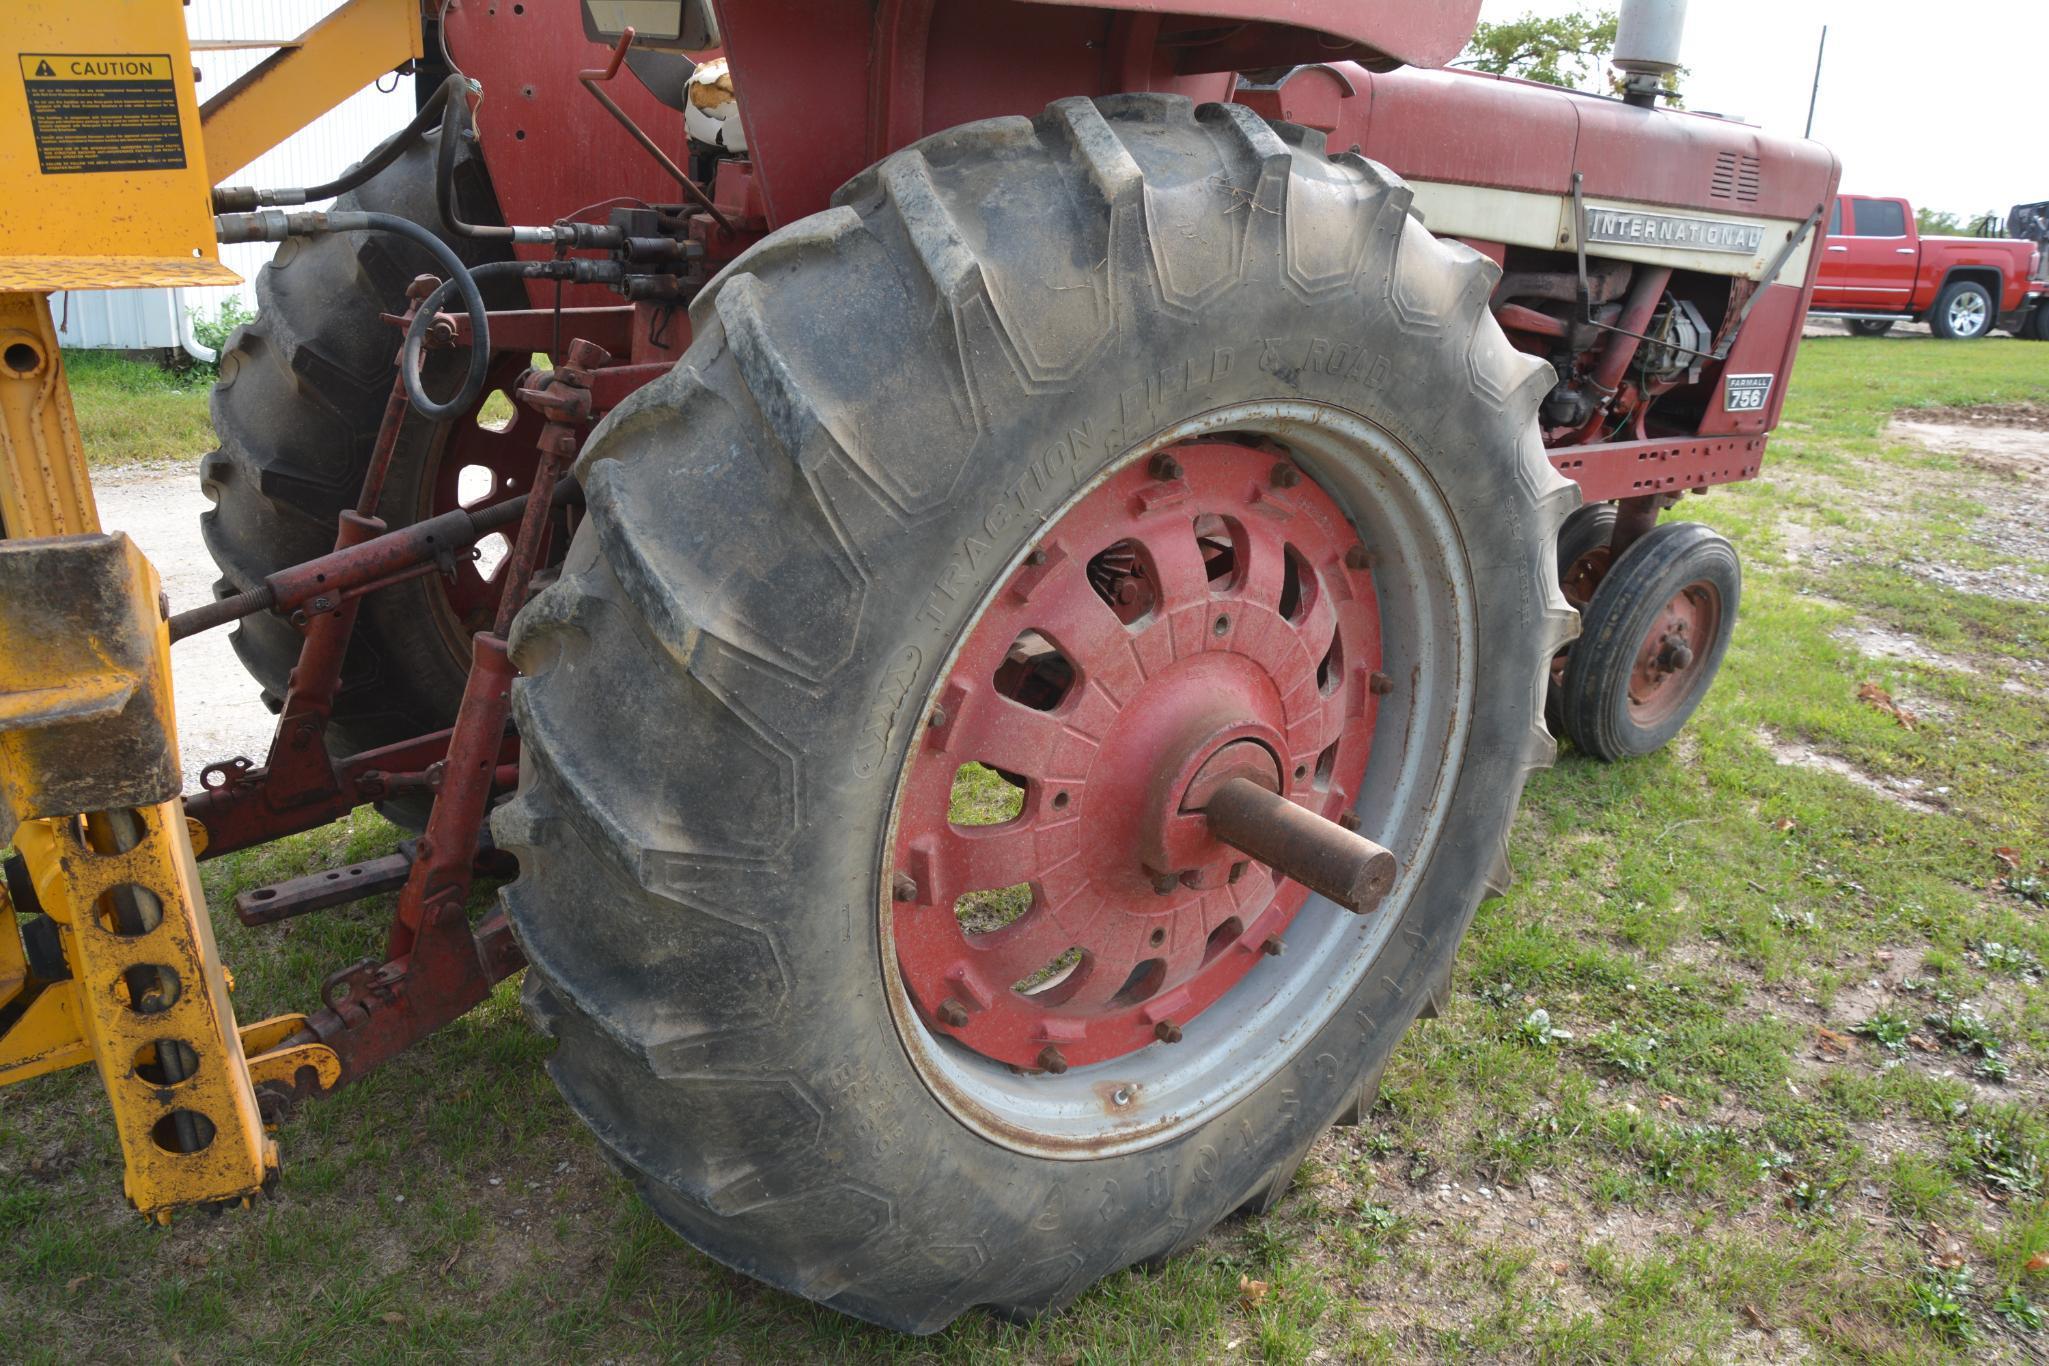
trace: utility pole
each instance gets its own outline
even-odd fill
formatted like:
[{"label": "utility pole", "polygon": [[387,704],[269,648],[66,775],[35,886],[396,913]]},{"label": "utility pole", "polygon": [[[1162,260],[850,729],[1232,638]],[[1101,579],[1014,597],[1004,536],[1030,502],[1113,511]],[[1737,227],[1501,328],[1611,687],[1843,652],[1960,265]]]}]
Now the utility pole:
[{"label": "utility pole", "polygon": [[1811,138],[1827,39],[1828,28],[1826,24],[1822,28],[1820,42],[1817,53],[1813,86],[1810,99],[1810,104],[1804,136]]}]

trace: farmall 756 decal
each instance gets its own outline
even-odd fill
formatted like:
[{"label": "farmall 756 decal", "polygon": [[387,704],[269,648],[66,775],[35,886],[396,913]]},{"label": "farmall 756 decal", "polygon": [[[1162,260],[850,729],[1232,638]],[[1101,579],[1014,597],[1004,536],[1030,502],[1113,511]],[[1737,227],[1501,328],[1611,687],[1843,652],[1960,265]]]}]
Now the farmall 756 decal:
[{"label": "farmall 756 decal", "polygon": [[1735,375],[1726,376],[1724,409],[1728,412],[1764,412],[1774,378],[1769,374]]}]

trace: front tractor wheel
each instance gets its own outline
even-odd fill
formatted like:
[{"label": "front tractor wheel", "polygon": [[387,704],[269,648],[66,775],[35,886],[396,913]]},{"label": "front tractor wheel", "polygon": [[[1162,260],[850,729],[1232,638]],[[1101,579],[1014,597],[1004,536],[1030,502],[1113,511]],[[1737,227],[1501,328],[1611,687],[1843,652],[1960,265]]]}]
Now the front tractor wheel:
[{"label": "front tractor wheel", "polygon": [[1665,745],[1686,724],[1709,690],[1732,636],[1740,598],[1741,574],[1736,550],[1725,538],[1698,523],[1669,523],[1657,526],[1632,544],[1608,571],[1584,609],[1584,630],[1568,653],[1558,692],[1564,732],[1582,752],[1609,762],[1646,755]]},{"label": "front tractor wheel", "polygon": [[[1551,371],[1511,349],[1486,310],[1495,267],[1426,233],[1380,168],[1234,106],[1141,96],[1058,102],[1038,119],[997,119],[926,139],[852,181],[829,211],[766,239],[695,302],[690,354],[607,418],[580,462],[589,507],[558,582],[528,605],[514,632],[523,783],[494,828],[523,871],[503,895],[527,956],[529,1012],[559,1043],[549,1067],[569,1102],[665,1221],[711,1255],[774,1285],[900,1330],[931,1333],[976,1305],[1019,1316],[1062,1304],[1109,1271],[1181,1250],[1233,1210],[1274,1200],[1325,1125],[1360,1108],[1407,1023],[1439,999],[1474,905],[1505,882],[1506,834],[1527,773],[1553,753],[1540,718],[1547,662],[1573,626],[1553,566],[1558,525],[1578,495],[1549,469],[1534,418]],[[1309,855],[1383,846],[1347,883]]]}]

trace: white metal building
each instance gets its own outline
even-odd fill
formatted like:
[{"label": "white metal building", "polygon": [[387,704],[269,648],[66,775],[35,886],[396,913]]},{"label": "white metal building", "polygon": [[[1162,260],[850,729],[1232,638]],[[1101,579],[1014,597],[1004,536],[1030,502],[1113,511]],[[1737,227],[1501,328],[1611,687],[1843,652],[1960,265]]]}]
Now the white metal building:
[{"label": "white metal building", "polygon": [[[221,248],[222,261],[245,279],[243,286],[161,290],[66,291],[55,294],[50,303],[62,346],[121,349],[178,348],[187,309],[212,317],[226,298],[238,295],[245,306],[254,308],[254,278],[277,244],[238,244]],[[245,168],[223,178],[229,183],[267,187],[313,184],[328,180],[410,119],[416,109],[411,77],[387,78],[384,89],[366,88]],[[200,76],[197,93],[201,103],[337,7],[340,0],[190,0],[185,14]],[[222,42],[253,43],[253,47],[225,49],[206,46]]]}]

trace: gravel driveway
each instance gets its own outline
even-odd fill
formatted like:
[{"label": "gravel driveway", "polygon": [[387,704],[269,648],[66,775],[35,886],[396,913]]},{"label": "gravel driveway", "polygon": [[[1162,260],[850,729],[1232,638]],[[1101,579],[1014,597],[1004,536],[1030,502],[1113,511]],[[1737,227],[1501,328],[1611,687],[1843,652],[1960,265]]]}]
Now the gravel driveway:
[{"label": "gravel driveway", "polygon": [[[156,567],[174,613],[211,601],[216,570],[201,541],[199,517],[208,507],[194,465],[128,467],[94,472],[93,483],[103,530],[126,532]],[[188,793],[197,790],[199,773],[207,764],[240,754],[261,762],[267,753],[274,719],[229,644],[230,628],[222,628],[176,643],[171,651],[181,759]]]}]

